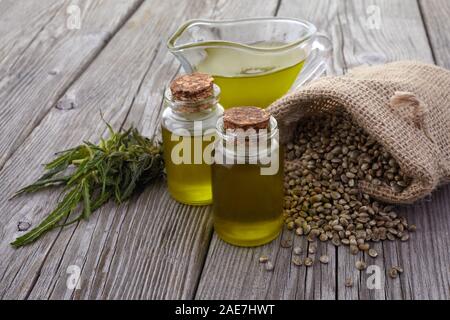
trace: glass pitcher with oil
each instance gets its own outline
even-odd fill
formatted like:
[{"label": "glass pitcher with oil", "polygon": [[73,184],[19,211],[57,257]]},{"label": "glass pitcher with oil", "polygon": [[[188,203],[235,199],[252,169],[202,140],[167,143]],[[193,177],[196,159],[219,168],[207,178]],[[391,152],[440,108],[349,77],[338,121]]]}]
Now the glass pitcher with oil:
[{"label": "glass pitcher with oil", "polygon": [[317,33],[315,26],[309,22],[297,19],[271,17],[221,21],[191,20],[181,26],[170,38],[168,42],[168,48],[179,60],[187,73],[197,71],[211,74],[221,89],[221,104],[226,108],[237,106],[255,106],[264,108],[283,95],[294,85],[299,86],[323,74],[327,67],[331,51],[331,41],[324,35]]}]

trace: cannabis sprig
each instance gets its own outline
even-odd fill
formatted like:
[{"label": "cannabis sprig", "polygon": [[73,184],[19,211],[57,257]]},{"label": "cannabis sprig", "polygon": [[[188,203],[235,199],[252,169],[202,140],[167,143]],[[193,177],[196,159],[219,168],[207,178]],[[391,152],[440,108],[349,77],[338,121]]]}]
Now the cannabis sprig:
[{"label": "cannabis sprig", "polygon": [[[109,133],[109,139],[101,139],[98,145],[85,141],[82,145],[57,153],[57,157],[45,166],[45,173],[34,183],[19,190],[15,195],[36,192],[45,188],[59,186],[64,187],[62,192],[63,196],[54,209],[39,225],[11,243],[15,247],[21,247],[34,241],[47,232],[55,228],[66,226],[84,219],[88,219],[91,214],[112,198],[119,204],[128,199],[134,192],[162,174],[163,170],[162,149],[160,144],[141,135],[138,130],[132,127],[125,131],[114,131],[110,125],[106,123]],[[79,215],[71,221],[66,222],[75,211],[79,211]]]}]

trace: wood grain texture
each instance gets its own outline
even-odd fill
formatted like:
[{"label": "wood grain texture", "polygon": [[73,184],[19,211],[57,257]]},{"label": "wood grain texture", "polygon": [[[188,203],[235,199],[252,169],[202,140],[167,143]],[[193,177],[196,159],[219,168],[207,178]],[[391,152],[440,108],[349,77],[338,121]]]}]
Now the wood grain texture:
[{"label": "wood grain texture", "polygon": [[[421,226],[421,230],[412,236],[409,243],[386,242],[372,246],[380,253],[376,260],[361,253],[356,256],[350,255],[348,248],[319,245],[317,256],[325,252],[331,257],[329,266],[318,264],[309,269],[301,268],[292,270],[291,255],[279,253],[286,249],[279,248],[279,239],[272,243],[261,248],[249,249],[238,249],[227,245],[214,235],[202,275],[196,297],[202,299],[212,298],[219,299],[253,298],[262,299],[267,297],[277,299],[290,298],[301,299],[402,299],[430,297],[444,299],[448,298],[448,246],[448,216],[448,204],[434,200],[427,203],[432,213],[424,214],[423,204],[399,209],[403,214],[407,214],[409,219]],[[427,62],[433,62],[432,54],[422,20],[419,8],[416,1],[333,1],[282,1],[277,15],[296,17],[311,21],[331,37],[334,50],[332,68],[335,74],[341,74],[353,67],[363,64],[376,64],[403,59],[415,59]],[[356,260],[364,260],[370,265],[378,266],[381,276],[381,289],[370,289],[368,285],[374,270],[360,272],[355,269]],[[256,261],[262,253],[272,256],[275,261],[275,271],[268,274]],[[388,269],[396,264],[405,268],[405,273],[395,280],[388,277]],[[435,194],[433,199],[444,198],[448,190],[444,188]],[[353,279],[353,286],[349,288],[344,286],[346,278]],[[282,237],[288,237],[292,234],[284,230]],[[433,259],[444,263],[433,263]],[[421,248],[418,253],[414,248]],[[265,279],[265,286],[260,280]],[[434,248],[427,252],[426,248]],[[378,24],[377,13],[380,19]]]},{"label": "wood grain texture", "polygon": [[[5,35],[0,36],[0,168],[1,169],[8,158],[26,138],[52,107],[63,108],[74,108],[76,103],[70,99],[56,103],[64,91],[91,62],[127,18],[141,2],[141,0],[100,1],[94,0],[81,0],[79,1],[35,1],[29,2],[17,1],[2,14],[8,14],[0,26],[6,30]],[[69,6],[77,6],[80,10],[80,29],[72,28],[77,25],[70,23],[77,18]]]},{"label": "wood grain texture", "polygon": [[[416,205],[412,213],[407,207],[402,210],[420,227],[419,232],[414,235],[415,241],[403,244],[399,256],[400,263],[404,265],[405,270],[415,274],[425,271],[426,275],[415,281],[411,279],[402,279],[402,289],[406,298],[425,299],[450,299],[450,268],[448,268],[450,261],[449,245],[450,225],[449,219],[450,207],[449,201],[450,197],[450,187],[448,185],[440,188],[428,198]],[[450,70],[450,52],[449,48],[450,40],[450,2],[441,0],[431,0],[429,1],[419,1],[420,7],[436,64]],[[411,257],[417,254],[418,257]]]},{"label": "wood grain texture", "polygon": [[0,1],[0,29],[2,32],[0,39],[0,74],[2,78],[7,74],[8,70],[35,39],[42,30],[54,17],[64,3],[63,1],[46,0],[38,2],[24,2],[11,0]]},{"label": "wood grain texture", "polygon": [[[56,199],[56,193],[47,192],[0,203],[0,212],[7,212],[5,225],[0,229],[1,236],[0,249],[3,258],[0,264],[0,298],[66,298],[193,298],[212,230],[209,207],[194,208],[176,203],[168,195],[163,181],[156,183],[135,199],[119,207],[111,204],[95,213],[89,220],[74,227],[50,233],[33,245],[14,251],[8,244],[17,234],[17,220],[28,219],[35,223],[47,213]],[[72,146],[85,139],[91,139],[102,134],[105,127],[97,114],[101,108],[106,119],[115,127],[132,122],[147,135],[157,132],[163,87],[178,71],[178,64],[165,48],[163,39],[187,18],[204,17],[230,18],[234,16],[262,15],[275,9],[276,3],[269,7],[259,8],[252,2],[228,1],[224,2],[198,1],[166,1],[157,6],[146,1],[116,35],[90,66],[65,93],[59,102],[75,97],[75,109],[67,110],[52,109],[10,159],[1,173],[0,194],[10,194],[20,186],[35,179],[40,171],[39,164],[50,160],[52,152]],[[81,267],[81,290],[69,290],[66,285],[67,269],[71,264]],[[28,165],[29,176],[24,178],[21,168]],[[166,12],[172,12],[172,19],[167,19]]]},{"label": "wood grain texture", "polygon": [[419,3],[430,44],[434,53],[435,63],[440,66],[450,69],[450,52],[449,48],[450,38],[450,25],[449,21],[450,13],[450,2],[445,0],[427,0],[429,1],[420,0]]}]

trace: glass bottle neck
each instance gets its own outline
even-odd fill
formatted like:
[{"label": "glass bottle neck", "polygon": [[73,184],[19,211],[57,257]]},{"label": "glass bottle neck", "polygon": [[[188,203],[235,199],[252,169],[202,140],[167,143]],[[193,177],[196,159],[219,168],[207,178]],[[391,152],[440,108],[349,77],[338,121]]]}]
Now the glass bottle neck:
[{"label": "glass bottle neck", "polygon": [[248,160],[254,160],[254,158],[266,157],[270,157],[273,152],[278,152],[279,146],[279,132],[275,118],[271,117],[270,120],[268,129],[250,130],[225,130],[223,126],[223,120],[222,118],[218,120],[216,128],[217,140],[216,148],[224,157],[239,158],[244,158]]},{"label": "glass bottle neck", "polygon": [[213,92],[211,96],[205,99],[199,100],[175,100],[169,88],[168,87],[165,91],[164,97],[166,105],[171,109],[173,114],[180,118],[188,120],[198,120],[203,118],[207,118],[216,111],[219,100],[220,92],[220,88],[214,84],[213,88]]}]

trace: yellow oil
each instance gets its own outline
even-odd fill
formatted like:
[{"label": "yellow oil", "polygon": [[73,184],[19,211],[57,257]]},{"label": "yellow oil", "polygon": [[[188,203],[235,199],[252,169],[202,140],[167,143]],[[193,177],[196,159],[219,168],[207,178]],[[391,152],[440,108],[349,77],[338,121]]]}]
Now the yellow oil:
[{"label": "yellow oil", "polygon": [[239,246],[258,246],[269,242],[278,236],[281,230],[282,224],[283,196],[283,172],[281,163],[277,175],[261,175],[260,166],[256,164],[238,164],[232,165],[212,164],[214,229],[220,238],[231,244]]},{"label": "yellow oil", "polygon": [[[208,73],[214,76],[215,82],[221,89],[221,103],[225,109],[236,106],[255,106],[263,108],[268,106],[277,99],[284,95],[291,87],[297,78],[304,65],[305,56],[304,52],[299,49],[280,54],[264,53],[252,53],[244,52],[227,48],[207,48],[205,57],[197,67],[197,71]],[[265,47],[278,46],[282,44],[278,43],[261,43],[253,46]]]},{"label": "yellow oil", "polygon": [[[191,205],[204,205],[212,203],[211,178],[211,165],[204,162],[204,158],[201,157],[201,164],[194,163],[194,149],[196,144],[201,145],[202,153],[204,152],[206,147],[211,143],[208,139],[214,140],[214,136],[206,137],[202,136],[180,137],[175,135],[172,137],[172,132],[167,129],[163,125],[162,129],[163,147],[164,158],[166,169],[168,188],[172,197],[179,202]],[[190,151],[190,160],[189,164],[175,164],[171,157],[172,151],[179,141],[172,141],[172,138],[178,139],[189,139]],[[179,156],[183,156],[183,151],[182,149]]]},{"label": "yellow oil", "polygon": [[303,61],[295,65],[281,70],[273,72],[262,73],[254,76],[240,75],[233,77],[223,77],[218,75],[214,75],[215,83],[222,89],[221,102],[226,109],[235,106],[255,106],[263,108],[267,107],[273,102],[285,94],[290,88],[296,79],[303,66]]}]

